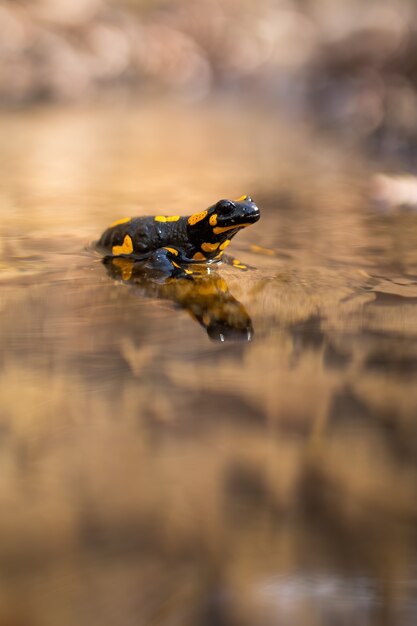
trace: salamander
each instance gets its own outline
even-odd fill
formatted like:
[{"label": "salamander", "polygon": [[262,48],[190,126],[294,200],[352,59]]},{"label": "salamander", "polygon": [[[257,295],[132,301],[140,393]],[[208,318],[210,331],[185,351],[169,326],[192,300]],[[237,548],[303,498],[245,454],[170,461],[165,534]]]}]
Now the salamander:
[{"label": "salamander", "polygon": [[186,267],[195,264],[211,264],[223,260],[240,269],[247,269],[245,265],[238,260],[225,256],[224,252],[235,235],[242,229],[258,221],[260,214],[259,208],[249,196],[243,196],[236,200],[222,199],[206,209],[188,216],[172,216],[162,215],[138,217],[129,217],[118,220],[105,230],[97,243],[97,248],[108,258],[129,258],[135,261],[145,261],[147,266],[170,276],[184,276],[193,272]]}]

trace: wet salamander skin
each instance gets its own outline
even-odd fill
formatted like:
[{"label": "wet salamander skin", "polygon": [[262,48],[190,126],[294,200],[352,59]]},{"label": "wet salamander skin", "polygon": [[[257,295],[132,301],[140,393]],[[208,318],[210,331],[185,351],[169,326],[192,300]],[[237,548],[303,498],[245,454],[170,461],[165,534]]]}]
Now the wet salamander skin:
[{"label": "wet salamander skin", "polygon": [[[233,236],[243,228],[256,222],[260,216],[259,209],[249,196],[243,196],[236,201],[222,199],[207,209],[187,217],[159,215],[155,216],[124,218],[111,225],[102,235],[97,244],[98,249],[108,257],[119,257],[137,260],[147,260],[164,269],[178,268],[185,264],[200,263],[211,263],[220,261]],[[234,266],[239,267],[240,262],[233,261]]]}]

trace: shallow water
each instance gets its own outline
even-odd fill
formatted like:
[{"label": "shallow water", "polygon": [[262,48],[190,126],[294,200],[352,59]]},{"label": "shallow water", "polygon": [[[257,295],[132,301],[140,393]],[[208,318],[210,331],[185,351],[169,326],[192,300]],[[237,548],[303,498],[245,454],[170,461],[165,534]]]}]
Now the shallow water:
[{"label": "shallow water", "polygon": [[[408,625],[417,621],[417,385],[417,215],[408,212],[378,213],[369,196],[371,168],[359,155],[315,135],[309,128],[287,125],[273,111],[216,104],[198,108],[149,104],[134,109],[41,110],[0,116],[0,285],[0,401],[0,624],[205,626],[382,624]],[[262,209],[262,220],[235,238],[230,251],[255,268],[245,273],[225,265],[208,280],[224,281],[227,291],[249,316],[254,332],[252,340],[213,342],[175,294],[163,294],[138,283],[125,284],[110,277],[90,245],[110,222],[126,215],[161,213],[189,214],[223,197],[237,197],[248,192]]]}]

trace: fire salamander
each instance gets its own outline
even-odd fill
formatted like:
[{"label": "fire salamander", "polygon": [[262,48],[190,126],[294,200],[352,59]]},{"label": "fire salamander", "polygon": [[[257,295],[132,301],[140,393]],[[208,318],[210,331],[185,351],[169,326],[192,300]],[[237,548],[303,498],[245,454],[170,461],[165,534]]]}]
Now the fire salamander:
[{"label": "fire salamander", "polygon": [[190,267],[194,264],[208,264],[225,261],[240,269],[248,269],[240,261],[223,254],[233,238],[241,229],[258,221],[261,212],[249,196],[243,196],[234,201],[223,199],[206,209],[187,217],[163,215],[127,218],[116,221],[103,233],[96,247],[108,258],[129,258],[136,262],[144,261],[147,267],[170,277],[185,277],[193,273]]}]

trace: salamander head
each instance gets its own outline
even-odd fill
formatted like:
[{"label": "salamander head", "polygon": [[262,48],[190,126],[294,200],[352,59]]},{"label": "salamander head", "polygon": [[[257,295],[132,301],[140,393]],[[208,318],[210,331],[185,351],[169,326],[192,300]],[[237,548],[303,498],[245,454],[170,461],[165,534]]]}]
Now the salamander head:
[{"label": "salamander head", "polygon": [[249,196],[243,196],[236,200],[223,199],[202,212],[191,215],[188,219],[188,235],[190,239],[197,248],[203,261],[203,257],[208,259],[217,258],[227,246],[233,236],[242,229],[256,222],[260,217],[260,212],[258,207]]}]

